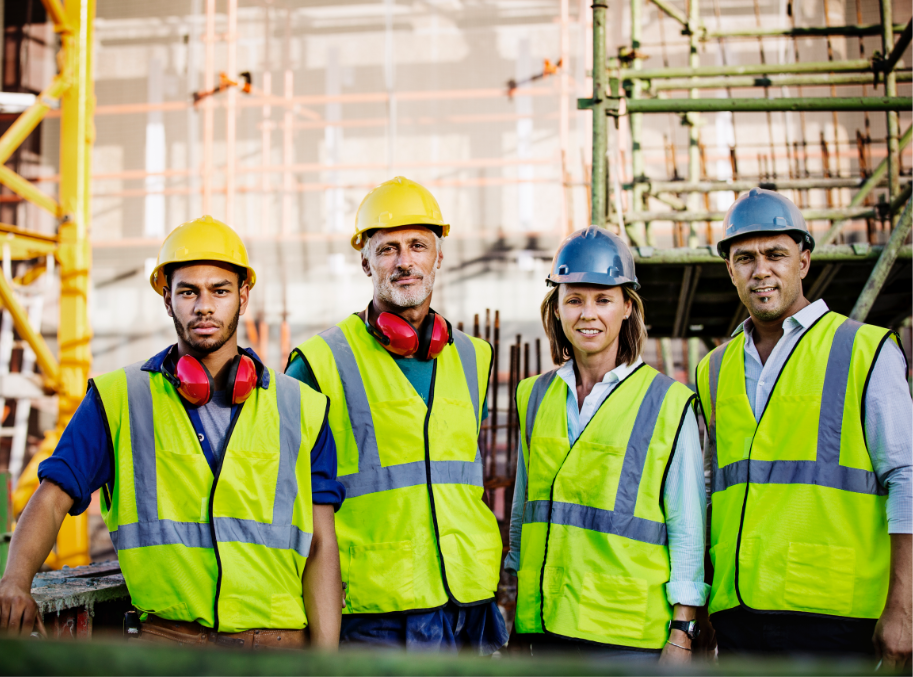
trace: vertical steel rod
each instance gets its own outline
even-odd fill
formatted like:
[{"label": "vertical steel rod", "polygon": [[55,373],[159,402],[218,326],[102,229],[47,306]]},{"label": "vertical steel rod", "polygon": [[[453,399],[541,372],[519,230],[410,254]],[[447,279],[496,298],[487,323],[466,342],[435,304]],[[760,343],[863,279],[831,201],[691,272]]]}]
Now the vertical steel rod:
[{"label": "vertical steel rod", "polygon": [[608,175],[607,158],[607,121],[605,108],[608,86],[608,75],[606,57],[606,41],[605,22],[607,5],[597,0],[593,5],[593,56],[592,133],[591,208],[591,224],[604,227],[606,223],[606,206],[607,202],[606,189]]},{"label": "vertical steel rod", "polygon": [[[900,192],[899,159],[899,146],[898,142],[899,130],[899,117],[897,111],[888,111],[886,115],[887,121],[888,181],[888,202],[893,201]],[[882,38],[883,53],[886,57],[892,53],[894,46],[894,36],[892,0],[881,0]],[[892,69],[885,74],[885,96],[897,97],[896,75]],[[892,217],[892,223],[896,219]]]},{"label": "vertical steel rod", "polygon": [[[636,211],[645,210],[646,186],[638,181],[645,179],[645,165],[642,145],[643,123],[643,114],[629,114],[630,133],[632,148],[631,156],[633,181],[631,210]],[[636,56],[641,46],[642,32],[642,0],[631,0],[630,8],[631,14],[631,42],[633,59],[631,65],[632,70],[642,70],[642,60]],[[637,233],[643,228],[643,240],[649,246],[656,246],[655,236],[651,233],[649,223],[637,222],[630,225]],[[634,80],[631,84],[631,99],[641,99],[643,85],[642,81]]]},{"label": "vertical steel rod", "polygon": [[[700,144],[699,113],[686,113],[689,129],[688,181],[700,181]],[[694,69],[700,66],[699,46],[700,20],[699,0],[689,0],[688,5],[689,51],[689,66]],[[693,248],[698,246],[697,223],[692,221],[689,229],[688,246]],[[688,210],[696,212],[700,210],[700,196],[692,192],[687,199]],[[698,89],[689,89],[689,98],[694,99],[700,96]]]}]

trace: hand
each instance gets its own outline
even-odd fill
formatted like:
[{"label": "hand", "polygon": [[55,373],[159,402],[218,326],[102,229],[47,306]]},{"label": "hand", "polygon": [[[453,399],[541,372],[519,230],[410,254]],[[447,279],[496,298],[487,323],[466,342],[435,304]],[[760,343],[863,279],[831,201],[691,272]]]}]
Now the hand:
[{"label": "hand", "polygon": [[872,641],[875,647],[876,659],[883,661],[884,668],[897,670],[910,667],[911,662],[911,651],[913,651],[913,634],[911,634],[911,610],[909,606],[893,606],[886,606],[876,625]]},{"label": "hand", "polygon": [[30,593],[30,588],[4,577],[0,582],[0,633],[7,633],[13,636],[20,636],[29,637],[37,623],[39,633],[45,635],[43,623],[38,611],[38,607]]},{"label": "hand", "polygon": [[[689,650],[691,646],[691,640],[685,633],[679,630],[673,630],[670,634],[669,640],[680,646],[674,646],[667,642],[664,646],[659,661],[662,664],[685,664],[690,663],[693,653]],[[686,647],[686,649],[678,648],[680,647]]]}]

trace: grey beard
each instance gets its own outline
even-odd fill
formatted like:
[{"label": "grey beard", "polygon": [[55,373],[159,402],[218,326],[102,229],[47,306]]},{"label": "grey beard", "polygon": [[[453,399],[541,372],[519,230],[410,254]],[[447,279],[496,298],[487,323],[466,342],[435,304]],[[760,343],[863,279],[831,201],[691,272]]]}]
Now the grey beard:
[{"label": "grey beard", "polygon": [[421,305],[432,294],[435,278],[435,271],[433,268],[430,274],[424,276],[419,286],[406,289],[395,287],[388,277],[378,284],[376,291],[378,298],[392,305],[402,308],[409,308]]}]

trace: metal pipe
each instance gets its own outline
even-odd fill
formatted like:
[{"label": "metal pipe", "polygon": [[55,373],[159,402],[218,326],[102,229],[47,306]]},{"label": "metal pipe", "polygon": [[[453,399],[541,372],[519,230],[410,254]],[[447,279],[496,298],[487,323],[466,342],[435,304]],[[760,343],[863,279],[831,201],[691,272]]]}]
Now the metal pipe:
[{"label": "metal pipe", "polygon": [[[689,132],[688,180],[695,182],[700,180],[700,129],[699,116],[692,112],[686,116]],[[689,65],[692,69],[700,67],[699,40],[695,30],[698,26],[700,21],[699,10],[699,0],[689,0],[688,4],[689,48]],[[696,213],[700,208],[700,196],[696,193],[690,193],[687,198],[688,210]],[[691,222],[689,230],[688,247],[697,247],[698,239],[695,222]],[[690,87],[688,96],[689,100],[696,100],[700,97],[698,88]]]},{"label": "metal pipe", "polygon": [[[653,247],[632,247],[636,264],[640,266],[647,265],[683,265],[724,264],[724,260],[716,254],[715,247],[706,246],[695,248],[658,249]],[[877,260],[884,249],[884,246],[825,245],[816,247],[812,255],[812,260],[816,262],[860,262]],[[904,245],[898,250],[897,259],[904,260],[913,260],[913,245]]]},{"label": "metal pipe", "polygon": [[[675,7],[662,0],[651,0],[656,6],[670,17],[678,22],[683,26],[687,28],[689,27],[689,19]],[[692,29],[695,27],[692,23]]]},{"label": "metal pipe", "polygon": [[[898,112],[894,109],[887,109],[886,121],[887,125],[888,201],[893,201],[900,192],[899,159],[900,154],[898,141],[899,131],[899,119]],[[880,5],[883,28],[882,39],[883,55],[891,54],[895,46],[892,11],[892,0],[881,0]],[[884,82],[884,92],[887,97],[897,97],[897,83],[896,74],[893,69],[886,72]],[[901,110],[910,111],[912,105],[908,105]],[[896,223],[896,219],[892,217],[891,221]]]},{"label": "metal pipe", "polygon": [[0,183],[5,185],[19,195],[49,212],[57,218],[60,218],[63,214],[61,206],[50,196],[42,192],[30,181],[26,179],[4,164],[0,164]]},{"label": "metal pipe", "polygon": [[899,61],[904,52],[910,44],[913,37],[913,18],[903,30],[902,35],[894,45],[890,55],[886,55],[884,61],[878,65],[879,70],[888,73],[892,72]]},{"label": "metal pipe", "polygon": [[[646,192],[644,188],[639,182],[646,179],[644,155],[642,146],[643,126],[643,115],[638,113],[631,113],[628,117],[632,148],[631,152],[632,176],[634,183],[632,190],[632,210],[636,211],[644,209]],[[631,44],[634,57],[631,66],[635,72],[640,72],[643,66],[642,59],[636,56],[641,46],[642,30],[642,5],[641,0],[630,0],[631,18]],[[639,234],[643,231],[643,239],[649,246],[655,246],[655,236],[651,231],[649,223],[639,222],[633,222],[626,228]],[[635,78],[631,83],[631,92],[629,101],[636,101],[642,97],[643,81]]]},{"label": "metal pipe", "polygon": [[[853,208],[862,204],[875,187],[881,184],[889,170],[890,156],[883,159],[859,189],[852,199],[848,207]],[[840,220],[834,222],[829,230],[817,244],[821,245],[830,244],[842,230],[845,220]],[[908,145],[913,137],[913,125],[911,125],[898,142],[897,155]]]},{"label": "metal pipe", "polygon": [[58,0],[42,0],[42,3],[55,26],[55,31],[59,33],[68,33],[72,32],[72,27],[67,20],[66,13],[63,7]]},{"label": "metal pipe", "polygon": [[592,103],[592,159],[591,182],[591,224],[604,227],[606,223],[606,188],[608,175],[607,158],[607,131],[606,98],[608,94],[608,72],[606,67],[605,20],[607,5],[599,1],[593,3],[593,78]]},{"label": "metal pipe", "polygon": [[777,99],[751,98],[730,99],[726,98],[698,99],[644,99],[627,101],[628,112],[644,113],[731,112],[800,111],[897,111],[913,109],[913,97],[886,96],[882,97],[809,98],[781,98]]},{"label": "metal pipe", "polygon": [[[674,90],[682,90],[695,88],[702,89],[715,89],[769,87],[848,85],[870,85],[874,82],[872,75],[851,73],[841,74],[791,75],[767,77],[763,76],[755,77],[750,76],[671,80],[659,81],[650,86],[650,91],[654,92]],[[913,81],[913,72],[905,71],[897,74],[899,82],[908,82]]]},{"label": "metal pipe", "polygon": [[41,334],[35,330],[29,322],[28,313],[19,302],[5,274],[0,274],[0,300],[5,308],[10,314],[17,332],[28,344],[34,352],[43,375],[47,386],[52,389],[56,389],[60,379],[60,365]]},{"label": "metal pipe", "polygon": [[910,248],[902,245],[911,232],[911,223],[913,223],[913,212],[911,208],[913,201],[908,201],[902,214],[867,281],[850,315],[851,318],[859,322],[864,322],[872,308],[895,262],[902,250]]},{"label": "metal pipe", "polygon": [[[868,24],[866,25],[856,25],[817,27],[774,28],[754,28],[719,30],[705,30],[702,34],[702,39],[711,39],[723,37],[813,37],[840,36],[859,36],[880,35],[882,31],[881,24]],[[900,31],[904,25],[898,24],[895,29]]]},{"label": "metal pipe", "polygon": [[37,126],[49,111],[51,102],[61,97],[68,85],[70,77],[69,72],[64,72],[57,75],[46,89],[42,91],[31,106],[19,115],[9,128],[0,137],[0,163],[5,163],[13,153]]},{"label": "metal pipe", "polygon": [[[225,185],[225,217],[229,224],[235,225],[234,218],[235,193],[236,181],[235,175],[236,161],[236,127],[237,119],[236,115],[237,87],[229,87],[226,102],[226,132]],[[229,78],[237,78],[237,18],[238,0],[227,0],[227,31],[225,37],[227,53],[227,69]]]},{"label": "metal pipe", "polygon": [[[625,215],[625,222],[631,222],[647,220],[679,222],[724,221],[725,212],[713,211],[692,211],[684,212],[650,211],[648,212],[630,212]],[[873,207],[859,207],[851,208],[846,208],[814,209],[806,209],[800,210],[806,220],[832,220],[841,219],[874,218],[878,215]]]},{"label": "metal pipe", "polygon": [[[758,187],[770,190],[798,190],[821,189],[860,188],[867,183],[867,179],[856,177],[841,178],[793,179],[779,179],[775,181],[751,180],[707,181],[694,182],[652,181],[648,180],[641,182],[652,196],[670,192],[679,193],[696,192],[700,193],[723,192],[742,192]],[[882,172],[882,180],[873,182],[881,186],[885,185]],[[627,184],[626,189],[632,186]]]},{"label": "metal pipe", "polygon": [[866,72],[873,72],[872,62],[864,59],[833,62],[813,62],[782,64],[760,64],[717,66],[704,66],[696,68],[679,68],[647,69],[636,71],[630,69],[622,71],[622,75],[625,80],[645,80],[711,76],[744,75],[763,75],[809,73]]},{"label": "metal pipe", "polygon": [[[204,214],[212,214],[213,169],[214,96],[207,96],[203,103],[203,149],[202,188],[202,209]],[[206,0],[205,61],[203,83],[204,91],[209,92],[213,90],[214,84],[215,43],[216,39],[215,28],[215,17],[216,5],[215,0]]]}]

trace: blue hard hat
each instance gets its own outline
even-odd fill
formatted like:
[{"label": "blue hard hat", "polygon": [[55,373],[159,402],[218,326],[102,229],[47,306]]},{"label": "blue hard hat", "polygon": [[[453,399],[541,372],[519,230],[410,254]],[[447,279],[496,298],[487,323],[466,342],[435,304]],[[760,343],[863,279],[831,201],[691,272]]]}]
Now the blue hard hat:
[{"label": "blue hard hat", "polygon": [[610,286],[628,285],[636,291],[640,286],[636,278],[633,255],[627,244],[619,237],[602,228],[595,226],[590,226],[573,233],[562,242],[555,255],[551,272],[546,281],[551,287],[563,283],[574,283]]},{"label": "blue hard hat", "polygon": [[806,249],[813,251],[815,242],[798,207],[790,200],[774,191],[754,187],[747,193],[738,198],[729,209],[724,220],[724,238],[717,243],[717,253],[723,258],[727,258],[731,242],[735,239],[747,235],[767,233],[775,234],[782,233],[790,234],[797,241],[804,240]]}]

